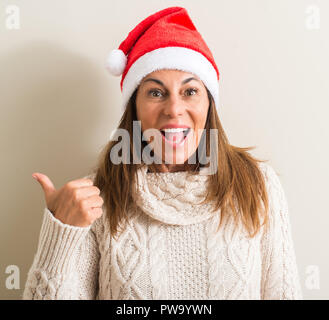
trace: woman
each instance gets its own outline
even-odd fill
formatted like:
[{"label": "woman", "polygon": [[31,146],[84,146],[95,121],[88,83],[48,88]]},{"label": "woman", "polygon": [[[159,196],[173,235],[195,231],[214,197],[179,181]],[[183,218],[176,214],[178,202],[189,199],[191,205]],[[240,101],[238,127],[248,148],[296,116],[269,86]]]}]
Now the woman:
[{"label": "woman", "polygon": [[108,70],[115,75],[122,75],[121,85],[124,103],[124,112],[116,134],[106,147],[94,172],[87,177],[69,182],[59,190],[55,189],[49,178],[41,174],[34,174],[44,190],[47,204],[40,234],[38,249],[28,275],[23,299],[301,299],[302,296],[292,238],[286,198],[278,177],[270,166],[248,154],[249,148],[238,148],[229,144],[218,118],[218,88],[219,72],[209,49],[196,29],[184,8],[170,7],[153,14],[138,24],[117,49],[112,51],[108,63]]}]

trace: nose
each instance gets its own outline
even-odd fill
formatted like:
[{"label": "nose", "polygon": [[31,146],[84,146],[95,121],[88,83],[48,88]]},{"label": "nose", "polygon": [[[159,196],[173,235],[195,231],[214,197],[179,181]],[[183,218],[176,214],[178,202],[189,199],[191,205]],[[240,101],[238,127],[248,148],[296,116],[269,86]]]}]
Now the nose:
[{"label": "nose", "polygon": [[182,101],[182,100],[179,95],[176,95],[172,94],[166,102],[163,111],[164,115],[174,118],[179,116],[183,114],[185,110],[185,103],[187,102]]}]

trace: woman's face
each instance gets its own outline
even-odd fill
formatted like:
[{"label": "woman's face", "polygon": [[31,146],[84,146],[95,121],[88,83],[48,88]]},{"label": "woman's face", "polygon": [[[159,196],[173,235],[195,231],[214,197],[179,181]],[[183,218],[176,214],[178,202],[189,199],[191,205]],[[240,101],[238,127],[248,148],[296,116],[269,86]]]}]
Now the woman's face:
[{"label": "woman's face", "polygon": [[141,120],[141,128],[145,137],[148,138],[154,134],[147,134],[144,130],[155,129],[147,132],[157,132],[152,149],[154,150],[155,154],[168,164],[183,164],[196,150],[200,141],[202,132],[197,130],[204,130],[209,106],[209,101],[206,89],[203,83],[196,75],[182,71],[165,69],[155,71],[147,75],[141,82],[137,92],[136,101],[137,120]]}]

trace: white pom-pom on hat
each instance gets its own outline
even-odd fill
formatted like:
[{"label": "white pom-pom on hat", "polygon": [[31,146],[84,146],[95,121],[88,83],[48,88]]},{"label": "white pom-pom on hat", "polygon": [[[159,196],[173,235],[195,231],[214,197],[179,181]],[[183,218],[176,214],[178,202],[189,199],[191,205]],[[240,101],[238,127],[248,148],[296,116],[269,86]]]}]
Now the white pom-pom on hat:
[{"label": "white pom-pom on hat", "polygon": [[118,49],[113,49],[110,53],[107,60],[106,67],[109,72],[113,75],[116,76],[120,76],[123,72],[126,66],[127,62],[127,58],[125,54],[122,50]]}]

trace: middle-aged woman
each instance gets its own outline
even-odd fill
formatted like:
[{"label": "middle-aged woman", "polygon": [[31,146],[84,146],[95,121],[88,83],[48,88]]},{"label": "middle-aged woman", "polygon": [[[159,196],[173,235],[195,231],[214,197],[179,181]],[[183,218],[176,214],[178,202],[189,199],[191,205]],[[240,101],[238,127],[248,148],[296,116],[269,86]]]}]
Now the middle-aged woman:
[{"label": "middle-aged woman", "polygon": [[218,117],[219,104],[218,89],[219,73],[212,54],[183,7],[170,7],[154,13],[136,26],[118,48],[111,52],[107,66],[112,75],[122,75],[121,86],[123,97],[124,113],[114,136],[102,153],[93,173],[83,178],[68,182],[58,191],[46,175],[39,173],[33,174],[45,192],[46,206],[36,255],[29,271],[23,295],[23,299],[301,299],[302,295],[292,237],[287,202],[278,176],[270,165],[251,156],[248,152],[249,148],[240,148],[230,145]]}]

